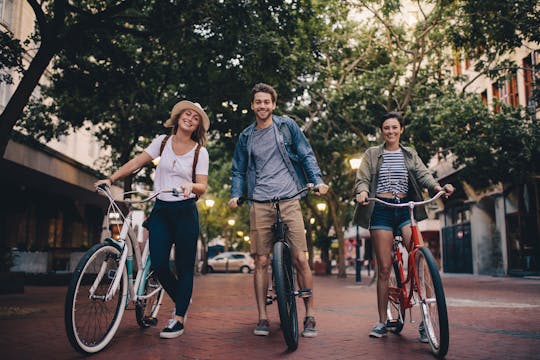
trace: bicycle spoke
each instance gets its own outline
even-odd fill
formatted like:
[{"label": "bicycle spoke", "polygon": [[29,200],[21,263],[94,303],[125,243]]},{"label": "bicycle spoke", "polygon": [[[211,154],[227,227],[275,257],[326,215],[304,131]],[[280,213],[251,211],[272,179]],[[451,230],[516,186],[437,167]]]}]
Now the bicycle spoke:
[{"label": "bicycle spoke", "polygon": [[[116,274],[120,252],[116,247],[106,244],[98,244],[88,251],[79,264],[71,281],[66,298],[65,315],[66,330],[70,341],[77,350],[86,353],[93,353],[102,349],[111,339],[119,324],[124,310],[127,293],[127,280],[125,274]],[[114,274],[123,278],[110,300],[105,301],[105,297],[115,277]]]}]

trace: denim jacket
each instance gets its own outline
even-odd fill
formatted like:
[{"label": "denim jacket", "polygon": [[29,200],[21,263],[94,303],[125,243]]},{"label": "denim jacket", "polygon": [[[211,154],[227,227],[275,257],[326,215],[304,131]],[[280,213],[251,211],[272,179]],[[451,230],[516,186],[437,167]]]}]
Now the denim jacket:
[{"label": "denim jacket", "polygon": [[[422,189],[425,188],[432,192],[437,185],[439,185],[420,158],[415,150],[409,147],[405,147],[399,144],[403,152],[409,180],[409,189],[408,196],[414,201],[422,201]],[[360,168],[357,173],[354,191],[355,195],[359,194],[363,191],[368,192],[369,197],[375,197],[379,174],[383,159],[382,157],[384,144],[371,147],[365,152]],[[375,203],[371,202],[365,206],[358,204],[356,205],[354,218],[355,223],[363,227],[368,228]],[[415,207],[415,219],[419,221],[427,217],[426,210],[422,207]]]},{"label": "denim jacket", "polygon": [[[273,126],[277,141],[278,148],[289,171],[296,183],[298,190],[306,186],[308,180],[316,185],[324,183],[322,178],[322,174],[312,149],[305,136],[295,121],[289,118],[272,115]],[[257,123],[253,123],[241,132],[237,143],[235,149],[232,166],[232,183],[231,198],[241,197],[247,182],[247,196],[252,197],[253,192],[256,180],[256,174],[255,165],[252,158],[252,146],[253,132]]]}]

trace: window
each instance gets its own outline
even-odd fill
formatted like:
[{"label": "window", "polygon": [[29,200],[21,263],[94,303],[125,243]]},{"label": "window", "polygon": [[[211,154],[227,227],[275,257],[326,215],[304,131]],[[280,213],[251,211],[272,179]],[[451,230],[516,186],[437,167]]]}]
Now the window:
[{"label": "window", "polygon": [[488,99],[487,90],[485,90],[479,95],[481,95],[481,99],[483,104],[486,106],[488,105]]},{"label": "window", "polygon": [[454,72],[456,76],[458,76],[462,74],[461,65],[460,55],[459,53],[455,53],[454,58]]},{"label": "window", "polygon": [[0,0],[0,22],[6,24],[9,28],[12,24],[13,18],[13,4],[14,0]]},{"label": "window", "polygon": [[[492,84],[492,97],[495,101],[493,102],[495,102],[500,100],[499,90],[499,86],[498,82],[496,82]],[[494,107],[494,111],[496,112],[500,111],[500,109],[499,105],[495,105]]]},{"label": "window", "polygon": [[511,73],[509,79],[505,81],[498,81],[496,85],[498,89],[498,97],[501,102],[515,107],[519,105],[519,99],[517,85],[517,77],[516,73]]},{"label": "window", "polygon": [[532,96],[533,82],[532,75],[533,77],[533,70],[531,58],[531,54],[530,53],[527,57],[523,58],[522,63],[524,79],[525,97],[525,104],[528,105],[531,97]]},{"label": "window", "polygon": [[519,105],[519,97],[517,83],[517,74],[514,72],[511,76],[511,78],[507,81],[508,91],[508,104],[514,107],[520,106]]}]

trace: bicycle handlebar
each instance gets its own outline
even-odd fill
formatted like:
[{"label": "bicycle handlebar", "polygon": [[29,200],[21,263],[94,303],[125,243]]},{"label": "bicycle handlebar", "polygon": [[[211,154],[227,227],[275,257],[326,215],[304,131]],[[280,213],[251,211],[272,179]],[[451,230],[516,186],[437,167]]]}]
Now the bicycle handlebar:
[{"label": "bicycle handlebar", "polygon": [[299,195],[307,191],[312,191],[317,192],[320,190],[316,187],[315,187],[313,183],[308,183],[306,187],[303,188],[296,193],[290,196],[284,197],[275,197],[269,200],[258,200],[246,197],[240,197],[237,202],[238,206],[240,206],[247,201],[251,201],[259,203],[276,203],[294,198]]},{"label": "bicycle handlebar", "polygon": [[398,208],[408,207],[413,208],[416,206],[423,205],[427,204],[436,200],[442,196],[446,194],[446,192],[442,190],[436,194],[436,195],[429,199],[421,201],[413,202],[415,201],[410,201],[403,203],[390,203],[380,199],[381,198],[369,198],[365,199],[368,201],[372,201],[380,203],[387,206]]},{"label": "bicycle handlebar", "polygon": [[[180,196],[181,191],[176,188],[164,190],[151,194],[144,199],[138,200],[132,200],[124,199],[124,201],[130,204],[136,204],[148,202],[155,198],[160,194],[165,193],[172,193],[176,197]],[[107,184],[103,183],[97,186],[97,191],[103,193],[112,201],[114,201],[110,188]],[[129,192],[125,192],[121,195],[136,194],[134,193],[143,194],[141,191],[130,191]]]}]

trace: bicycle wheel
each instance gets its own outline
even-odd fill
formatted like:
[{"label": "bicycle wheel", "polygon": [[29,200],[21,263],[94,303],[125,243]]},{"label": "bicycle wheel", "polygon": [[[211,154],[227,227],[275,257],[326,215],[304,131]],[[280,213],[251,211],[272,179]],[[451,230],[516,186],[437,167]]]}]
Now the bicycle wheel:
[{"label": "bicycle wheel", "polygon": [[298,345],[298,322],[294,281],[294,277],[291,252],[289,247],[285,242],[279,241],[274,244],[273,253],[273,260],[272,264],[276,295],[277,300],[282,332],[289,350],[296,350]]},{"label": "bicycle wheel", "polygon": [[117,274],[121,251],[119,247],[110,243],[102,243],[94,246],[86,253],[80,261],[74,273],[69,285],[65,303],[65,326],[68,338],[72,346],[81,353],[95,353],[103,349],[111,340],[119,326],[126,305],[127,295],[127,275],[125,267],[118,288],[109,301],[104,299]]},{"label": "bicycle wheel", "polygon": [[141,328],[146,328],[157,325],[158,320],[157,316],[163,297],[163,290],[153,270],[150,269],[150,260],[148,260],[146,267],[145,276],[140,286],[142,290],[139,294],[146,296],[155,292],[152,296],[138,300],[135,309],[136,321]]},{"label": "bicycle wheel", "polygon": [[399,334],[403,329],[405,321],[405,310],[403,307],[403,300],[402,283],[399,270],[399,266],[397,262],[393,262],[393,270],[390,274],[387,313],[387,327],[391,329],[394,333]]},{"label": "bicycle wheel", "polygon": [[422,314],[425,329],[432,351],[437,357],[442,358],[447,354],[449,343],[449,329],[447,309],[443,286],[436,263],[429,249],[422,247],[416,252],[415,259],[418,281],[418,294],[420,307]]}]

